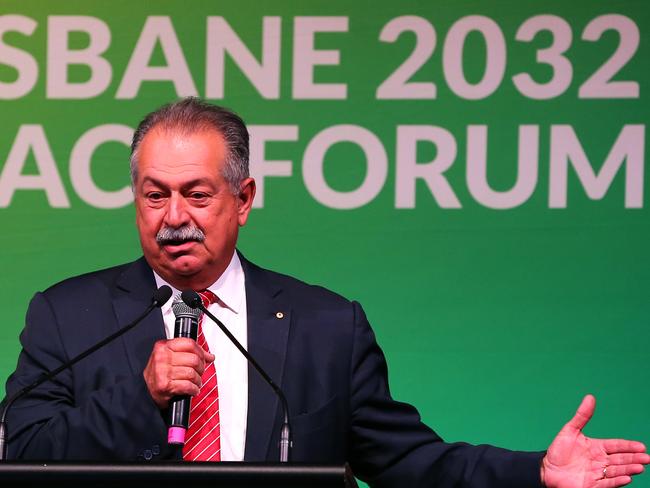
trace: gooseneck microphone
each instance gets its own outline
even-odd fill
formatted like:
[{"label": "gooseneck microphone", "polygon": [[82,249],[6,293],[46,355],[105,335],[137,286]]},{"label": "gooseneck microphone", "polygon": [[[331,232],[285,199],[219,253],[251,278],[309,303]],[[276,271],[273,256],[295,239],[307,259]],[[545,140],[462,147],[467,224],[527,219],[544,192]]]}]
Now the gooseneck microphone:
[{"label": "gooseneck microphone", "polygon": [[269,385],[279,398],[283,409],[283,414],[284,418],[281,430],[280,441],[280,462],[288,462],[290,458],[290,451],[292,446],[288,404],[285,396],[281,389],[270,377],[225,326],[222,322],[209,312],[203,304],[202,300],[197,292],[190,290],[186,290],[181,293],[181,297],[185,304],[194,309],[199,309],[219,326],[222,331],[244,356],[260,375]]},{"label": "gooseneck microphone", "polygon": [[80,361],[99,349],[126,333],[140,323],[153,309],[162,307],[169,299],[172,294],[171,287],[164,285],[153,292],[151,304],[146,308],[144,312],[133,321],[104,339],[55,369],[43,374],[31,383],[10,396],[6,401],[0,417],[0,460],[6,460],[8,443],[7,440],[7,430],[6,417],[9,410],[14,402],[34,389]]},{"label": "gooseneck microphone", "polygon": [[[168,431],[168,444],[184,445],[189,422],[190,404],[191,397],[187,395],[173,397],[170,402],[169,410]],[[174,338],[182,337],[197,340],[198,332],[198,322],[202,311],[188,306],[181,300],[180,296],[176,296],[172,305],[172,309],[175,316]]]}]

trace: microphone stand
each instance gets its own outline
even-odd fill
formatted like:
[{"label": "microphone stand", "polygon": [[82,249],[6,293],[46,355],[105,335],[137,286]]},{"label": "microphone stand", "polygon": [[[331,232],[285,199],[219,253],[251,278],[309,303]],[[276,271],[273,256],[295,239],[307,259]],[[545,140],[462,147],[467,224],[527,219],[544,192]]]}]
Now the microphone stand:
[{"label": "microphone stand", "polygon": [[193,308],[198,308],[219,326],[220,329],[245,357],[248,361],[270,386],[279,398],[283,409],[283,414],[284,418],[280,435],[280,462],[285,463],[289,461],[290,457],[290,451],[292,447],[288,403],[284,394],[280,388],[269,376],[219,319],[207,310],[198,294],[191,290],[186,290],[181,293],[181,297],[185,304]]},{"label": "microphone stand", "polygon": [[6,401],[0,417],[0,461],[7,460],[7,429],[6,416],[8,411],[15,401],[47,381],[49,381],[63,371],[69,368],[99,349],[130,330],[145,318],[154,308],[162,306],[171,296],[172,292],[170,287],[165,285],[154,292],[152,302],[145,310],[142,314],[133,321],[83,352],[51,371],[44,373],[38,378],[9,397]]}]

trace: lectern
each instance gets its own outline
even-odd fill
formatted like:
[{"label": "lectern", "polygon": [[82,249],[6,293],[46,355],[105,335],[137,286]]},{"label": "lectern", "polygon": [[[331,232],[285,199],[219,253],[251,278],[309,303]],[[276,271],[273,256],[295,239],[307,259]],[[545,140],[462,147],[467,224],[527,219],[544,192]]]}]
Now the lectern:
[{"label": "lectern", "polygon": [[41,463],[13,461],[0,463],[0,487],[5,488],[15,487],[52,488],[58,487],[73,488],[93,488],[97,487],[126,488],[136,487],[215,488],[243,487],[250,488],[276,487],[309,488],[357,488],[357,484],[348,465],[265,464],[220,462],[216,463],[184,463],[180,462],[160,463],[105,464],[87,463],[53,462]]}]

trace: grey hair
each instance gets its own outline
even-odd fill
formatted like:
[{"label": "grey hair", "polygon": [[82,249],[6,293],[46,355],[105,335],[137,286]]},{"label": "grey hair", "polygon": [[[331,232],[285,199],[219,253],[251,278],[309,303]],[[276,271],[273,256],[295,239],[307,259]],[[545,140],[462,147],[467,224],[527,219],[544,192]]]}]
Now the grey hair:
[{"label": "grey hair", "polygon": [[178,131],[184,134],[190,134],[197,131],[214,129],[223,137],[227,147],[226,159],[222,172],[224,179],[228,182],[231,192],[235,195],[240,194],[240,182],[249,176],[249,134],[245,124],[241,118],[229,109],[208,103],[196,97],[188,97],[163,106],[147,115],[139,124],[134,133],[131,145],[130,165],[131,181],[134,192],[138,174],[138,160],[140,144],[146,135],[154,128]]}]

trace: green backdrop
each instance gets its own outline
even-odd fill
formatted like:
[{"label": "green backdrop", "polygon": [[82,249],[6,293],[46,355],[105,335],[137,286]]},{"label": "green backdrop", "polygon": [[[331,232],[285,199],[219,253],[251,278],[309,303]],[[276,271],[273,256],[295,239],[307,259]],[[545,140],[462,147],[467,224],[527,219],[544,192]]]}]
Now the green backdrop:
[{"label": "green backdrop", "polygon": [[[409,1],[225,2],[205,1],[109,2],[0,0],[0,303],[4,312],[0,334],[0,378],[5,379],[15,366],[25,309],[33,293],[69,276],[135,259],[140,251],[128,194],[127,135],[145,113],[180,96],[194,94],[237,110],[250,125],[254,144],[253,172],[265,192],[240,237],[240,250],[254,262],[330,288],[363,304],[387,356],[393,395],[418,406],[424,419],[446,439],[538,450],[545,448],[588,391],[596,395],[599,408],[586,433],[595,436],[621,436],[650,442],[648,352],[650,345],[650,271],[644,135],[648,114],[650,5],[643,1]],[[650,486],[650,478],[641,476],[636,486]]]}]

